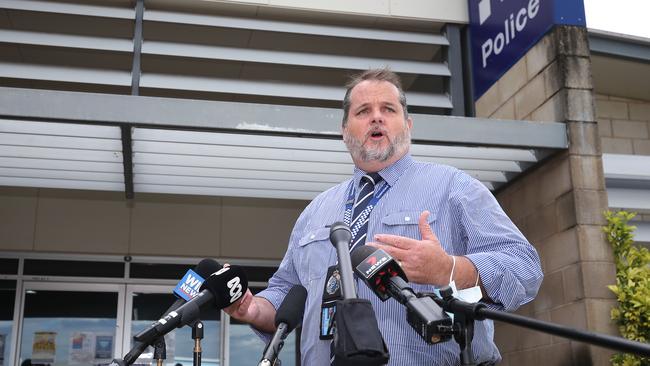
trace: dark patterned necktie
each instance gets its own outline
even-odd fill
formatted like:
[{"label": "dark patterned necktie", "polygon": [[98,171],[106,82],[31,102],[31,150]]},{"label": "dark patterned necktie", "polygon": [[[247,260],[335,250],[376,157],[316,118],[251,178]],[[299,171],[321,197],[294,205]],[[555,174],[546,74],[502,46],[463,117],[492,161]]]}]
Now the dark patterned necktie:
[{"label": "dark patterned necktie", "polygon": [[350,250],[365,243],[367,234],[369,217],[373,207],[370,202],[374,196],[376,186],[382,179],[378,173],[371,173],[362,177],[360,183],[360,192],[354,205],[352,219],[350,223],[350,227],[352,235]]}]

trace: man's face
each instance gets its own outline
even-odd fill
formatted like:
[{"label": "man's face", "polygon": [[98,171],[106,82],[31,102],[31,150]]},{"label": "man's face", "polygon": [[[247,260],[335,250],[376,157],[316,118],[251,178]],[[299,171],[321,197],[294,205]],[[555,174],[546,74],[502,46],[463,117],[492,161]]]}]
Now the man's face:
[{"label": "man's face", "polygon": [[366,171],[378,171],[390,165],[406,154],[410,145],[410,131],[413,121],[404,118],[404,111],[399,101],[399,93],[397,88],[390,82],[366,80],[356,85],[350,93],[350,108],[347,123],[343,128],[343,139],[356,165]]}]

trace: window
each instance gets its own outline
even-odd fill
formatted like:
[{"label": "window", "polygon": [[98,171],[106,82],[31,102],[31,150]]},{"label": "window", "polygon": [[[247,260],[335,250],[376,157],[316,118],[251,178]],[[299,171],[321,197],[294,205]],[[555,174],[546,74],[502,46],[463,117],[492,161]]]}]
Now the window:
[{"label": "window", "polygon": [[[229,351],[230,361],[229,366],[249,366],[253,360],[260,360],[266,345],[253,331],[247,324],[243,324],[231,318],[230,323],[229,341],[230,347]],[[296,341],[298,328],[288,335],[279,356],[283,366],[296,366]],[[256,293],[260,291],[264,288],[251,288],[251,292]]]},{"label": "window", "polygon": [[116,340],[121,338],[120,328],[115,325],[120,323],[118,313],[119,286],[106,284],[36,283],[25,282],[24,299],[24,313],[21,330],[19,357],[19,364],[28,358],[35,364],[42,364],[55,366],[72,365],[89,366],[109,362],[114,357]]},{"label": "window", "polygon": [[10,352],[12,342],[13,322],[14,307],[15,303],[16,281],[12,280],[0,280],[0,365],[4,365],[9,362]]},{"label": "window", "polygon": [[[133,347],[132,337],[159,319],[176,299],[172,292],[176,282],[192,264],[150,262],[144,263],[122,262],[114,257],[90,256],[83,257],[74,255],[17,259],[0,257],[0,275],[6,276],[0,282],[0,365],[19,365],[28,359],[34,364],[53,366],[65,365],[88,366],[107,364],[114,358],[123,358]],[[206,366],[231,365],[249,365],[251,360],[260,359],[266,345],[248,326],[225,317],[220,309],[208,308],[201,311],[200,318],[204,326],[202,344],[202,364]],[[191,326],[175,329],[165,337],[166,355],[165,366],[192,365],[194,345]],[[251,291],[256,292],[262,289],[267,279],[275,271],[275,267],[248,265],[246,271],[252,280]],[[281,356],[284,365],[297,365],[297,330],[287,337]],[[153,348],[149,347],[142,352],[139,363],[152,365]]]},{"label": "window", "polygon": [[[128,285],[127,290],[127,303],[129,298],[133,300],[130,312],[130,334],[125,338],[129,340],[128,347],[124,347],[124,355],[133,347],[132,336],[143,330],[163,315],[176,298],[172,293],[170,286],[144,285]],[[215,308],[203,310],[199,317],[204,327],[204,336],[201,341],[202,349],[202,366],[215,366],[220,364],[220,342],[221,326],[220,311]],[[194,342],[192,338],[192,329],[189,325],[174,330],[165,336],[166,354],[165,364],[172,366],[178,363],[185,366],[192,365]],[[154,348],[149,346],[140,357],[138,363],[152,364]]]}]

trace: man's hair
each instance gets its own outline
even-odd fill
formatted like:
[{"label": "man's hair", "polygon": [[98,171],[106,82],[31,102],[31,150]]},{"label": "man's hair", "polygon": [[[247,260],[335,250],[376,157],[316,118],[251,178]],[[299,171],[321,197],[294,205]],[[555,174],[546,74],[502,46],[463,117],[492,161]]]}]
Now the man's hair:
[{"label": "man's hair", "polygon": [[402,88],[401,80],[397,74],[387,68],[381,69],[370,69],[361,73],[357,74],[351,76],[348,82],[345,86],[347,88],[343,103],[343,110],[344,114],[343,116],[342,125],[345,126],[347,122],[351,102],[350,99],[350,95],[353,88],[363,81],[367,80],[376,81],[385,81],[391,83],[398,89],[399,95],[399,101],[403,108],[404,114],[404,118],[408,119],[407,103],[405,94]]}]

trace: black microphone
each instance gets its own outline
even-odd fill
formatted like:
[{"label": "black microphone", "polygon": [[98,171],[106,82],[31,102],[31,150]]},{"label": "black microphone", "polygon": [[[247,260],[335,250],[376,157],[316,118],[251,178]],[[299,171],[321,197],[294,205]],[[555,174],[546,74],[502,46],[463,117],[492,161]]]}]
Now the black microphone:
[{"label": "black microphone", "polygon": [[[204,280],[223,267],[216,261],[207,257],[206,259],[201,260],[193,270],[189,270],[181,279],[174,290],[174,295],[178,297],[176,301],[162,314],[166,314],[178,308],[199,292]],[[193,276],[192,271],[200,276],[200,278]]]},{"label": "black microphone", "polygon": [[191,323],[198,319],[201,307],[208,306],[214,306],[219,309],[225,308],[239,299],[248,288],[248,282],[243,269],[239,266],[223,267],[208,277],[201,287],[201,291],[192,299],[178,308],[168,313],[160,319],[133,337],[137,341],[149,344],[159,337],[168,333],[174,329]]},{"label": "black microphone", "polygon": [[351,254],[354,270],[383,302],[391,296],[407,307],[407,319],[409,323],[427,343],[433,344],[451,339],[452,320],[429,296],[418,297],[407,283],[407,278],[399,264],[385,251],[366,245],[354,249]]},{"label": "black microphone", "polygon": [[337,366],[358,365],[383,365],[388,362],[389,354],[380,332],[372,305],[369,300],[357,298],[349,249],[352,235],[348,226],[341,222],[335,222],[330,229],[330,240],[337,250],[343,299],[336,302],[335,322],[336,326],[333,343],[335,356],[333,364]]},{"label": "black microphone", "polygon": [[261,366],[268,366],[275,365],[278,356],[283,346],[286,337],[297,325],[301,323],[303,317],[307,292],[303,286],[299,285],[295,285],[290,289],[283,302],[277,310],[275,318],[275,324],[277,328],[272,338],[264,350],[262,358],[258,365]]},{"label": "black microphone", "polygon": [[[213,273],[218,271],[222,267],[217,261],[207,258],[200,261],[193,270],[189,270],[181,279],[174,290],[174,294],[178,297],[175,301],[163,314],[167,314],[177,309],[193,296],[195,296],[203,283],[205,278],[209,277]],[[123,360],[129,365],[133,363],[150,344],[136,341],[133,348],[124,356]]]},{"label": "black microphone", "polygon": [[349,227],[344,222],[334,222],[330,228],[330,240],[336,249],[339,263],[339,269],[341,280],[341,284],[343,299],[352,299],[357,298],[354,282],[349,247],[352,237]]}]

